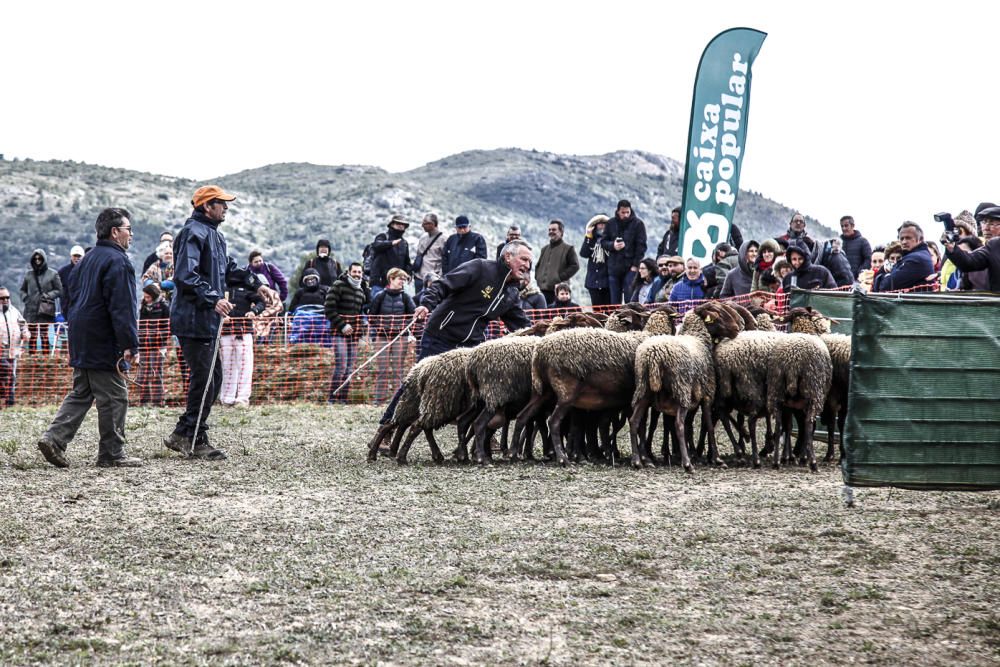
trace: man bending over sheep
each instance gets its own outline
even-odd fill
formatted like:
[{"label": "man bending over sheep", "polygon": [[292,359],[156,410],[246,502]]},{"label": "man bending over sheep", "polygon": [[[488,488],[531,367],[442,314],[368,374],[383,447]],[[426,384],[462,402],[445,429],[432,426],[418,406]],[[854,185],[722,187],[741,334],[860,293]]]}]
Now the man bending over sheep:
[{"label": "man bending over sheep", "polygon": [[[508,243],[502,250],[500,260],[477,259],[466,262],[435,282],[424,293],[413,317],[418,320],[429,317],[422,339],[418,361],[460,347],[472,347],[484,341],[486,328],[492,320],[501,319],[510,331],[528,327],[531,323],[520,306],[519,287],[521,280],[529,278],[533,259],[532,247],[525,241],[518,239]],[[401,386],[389,404],[380,422],[384,424],[390,421],[401,392]]]}]

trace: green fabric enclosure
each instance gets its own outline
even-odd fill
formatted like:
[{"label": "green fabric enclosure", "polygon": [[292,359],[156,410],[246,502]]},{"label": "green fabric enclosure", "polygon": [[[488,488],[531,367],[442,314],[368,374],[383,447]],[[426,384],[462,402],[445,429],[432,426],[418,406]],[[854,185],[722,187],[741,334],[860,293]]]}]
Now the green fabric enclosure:
[{"label": "green fabric enclosure", "polygon": [[[993,296],[955,296],[947,294],[875,295],[855,294],[846,295],[853,308],[851,383],[842,470],[845,483],[852,486],[884,486],[933,490],[984,490],[1000,488],[1000,298]],[[824,306],[843,298],[813,294],[809,304],[827,315]]]}]

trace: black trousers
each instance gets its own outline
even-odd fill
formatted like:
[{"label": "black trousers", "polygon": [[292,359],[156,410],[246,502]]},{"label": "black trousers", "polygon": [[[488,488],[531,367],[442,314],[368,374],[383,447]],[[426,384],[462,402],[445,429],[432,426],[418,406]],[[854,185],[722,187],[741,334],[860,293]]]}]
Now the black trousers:
[{"label": "black trousers", "polygon": [[590,293],[592,306],[603,306],[610,305],[611,299],[610,290],[606,288],[602,289],[588,289],[589,293]]},{"label": "black trousers", "polygon": [[201,425],[198,429],[199,441],[208,429],[207,422],[212,407],[220,395],[223,375],[221,364],[217,360],[210,377],[209,371],[215,347],[215,339],[178,338],[184,359],[189,369],[190,377],[185,410],[177,422],[174,432],[188,438],[192,437],[195,431],[201,402],[207,385],[208,389],[202,412]]}]

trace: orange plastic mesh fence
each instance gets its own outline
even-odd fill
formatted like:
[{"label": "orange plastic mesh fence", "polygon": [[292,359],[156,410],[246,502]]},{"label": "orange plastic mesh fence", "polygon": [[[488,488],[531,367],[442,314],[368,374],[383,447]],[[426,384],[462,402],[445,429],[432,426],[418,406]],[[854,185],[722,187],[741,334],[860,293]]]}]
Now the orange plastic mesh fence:
[{"label": "orange plastic mesh fence", "polygon": [[[284,317],[231,320],[220,342],[220,363],[224,379],[220,401],[227,403],[261,403],[291,401],[325,402],[350,373],[356,371],[346,386],[346,400],[351,403],[383,403],[390,398],[416,360],[424,323],[417,323],[407,330],[411,316],[363,316],[355,319],[354,333],[350,336],[331,335],[328,320],[319,312],[299,312]],[[8,358],[0,368],[0,405],[50,405],[60,403],[72,385],[66,324],[28,324],[30,335],[12,364],[9,349],[2,352]],[[141,346],[138,365],[128,374],[130,402],[135,405],[143,404],[181,406],[185,400],[188,381],[188,369],[167,320],[143,320],[139,324]],[[761,305],[776,314],[783,314],[788,300],[770,293],[757,292],[726,299],[744,305]],[[533,321],[571,312],[567,310],[546,309],[526,312]],[[494,321],[487,330],[487,338],[502,336],[505,330],[501,322]],[[670,303],[682,313],[704,302],[703,300]],[[604,306],[585,310],[610,313],[622,306]],[[933,285],[915,291],[931,290]]]}]

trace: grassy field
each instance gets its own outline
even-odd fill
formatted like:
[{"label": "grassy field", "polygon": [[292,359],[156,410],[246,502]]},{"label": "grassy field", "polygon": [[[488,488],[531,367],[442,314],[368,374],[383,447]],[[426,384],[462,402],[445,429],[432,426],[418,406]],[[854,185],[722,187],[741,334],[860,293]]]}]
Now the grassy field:
[{"label": "grassy field", "polygon": [[[996,664],[1000,659],[1000,539],[1000,495],[860,490],[853,510],[841,505],[839,469],[824,464],[816,475],[801,469],[700,469],[691,477],[673,469],[641,470],[584,465],[563,469],[549,465],[433,466],[422,440],[414,447],[408,468],[383,460],[367,465],[364,448],[380,412],[374,407],[291,406],[216,411],[210,436],[231,455],[222,463],[182,461],[158,444],[176,418],[175,410],[133,409],[129,414],[130,452],[148,460],[141,470],[96,469],[96,424],[93,412],[69,452],[74,467],[63,471],[47,465],[34,446],[56,408],[0,411],[0,664],[98,663],[243,664],[305,663],[460,664],[646,664],[803,665],[856,663],[943,665]],[[440,439],[446,452],[455,444],[452,428]]]}]

